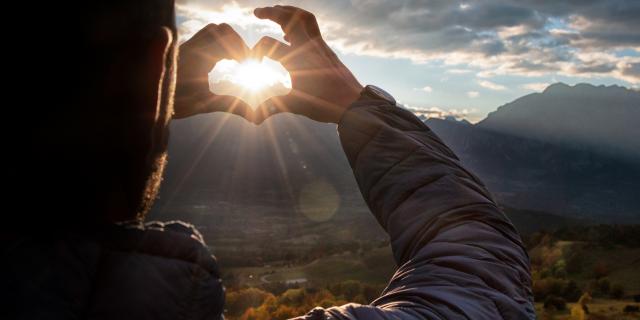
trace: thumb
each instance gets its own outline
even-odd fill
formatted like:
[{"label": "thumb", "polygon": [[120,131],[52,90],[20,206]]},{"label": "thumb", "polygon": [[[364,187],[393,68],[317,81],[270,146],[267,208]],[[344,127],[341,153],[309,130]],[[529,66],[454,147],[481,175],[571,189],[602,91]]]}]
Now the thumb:
[{"label": "thumb", "polygon": [[252,49],[252,56],[256,58],[261,58],[265,56],[277,61],[284,63],[284,61],[291,51],[291,47],[271,37],[266,36],[261,38]]}]

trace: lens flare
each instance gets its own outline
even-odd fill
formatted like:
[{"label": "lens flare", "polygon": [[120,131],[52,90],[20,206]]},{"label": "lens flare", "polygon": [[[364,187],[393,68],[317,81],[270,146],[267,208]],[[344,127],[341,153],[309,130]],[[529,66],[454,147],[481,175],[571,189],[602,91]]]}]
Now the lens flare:
[{"label": "lens flare", "polygon": [[338,210],[340,206],[340,197],[333,185],[324,179],[319,179],[319,180],[304,186],[300,192],[298,198],[298,210],[311,220],[317,222],[324,222],[330,220]]}]

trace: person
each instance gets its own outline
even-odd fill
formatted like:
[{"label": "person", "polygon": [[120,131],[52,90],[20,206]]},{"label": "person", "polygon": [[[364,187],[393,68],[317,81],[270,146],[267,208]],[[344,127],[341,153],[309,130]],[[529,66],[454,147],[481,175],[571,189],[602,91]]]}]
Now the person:
[{"label": "person", "polygon": [[[312,310],[298,319],[535,319],[528,257],[517,232],[480,180],[464,167],[450,149],[417,117],[396,105],[391,95],[374,86],[363,87],[323,40],[313,14],[292,6],[275,6],[255,9],[256,17],[281,24],[287,44],[265,36],[250,50],[230,26],[209,24],[181,46],[178,55],[173,0],[99,0],[83,3],[68,35],[50,41],[67,48],[53,57],[58,64],[51,67],[75,80],[72,94],[55,85],[44,95],[48,100],[64,96],[65,108],[44,108],[32,125],[29,149],[15,177],[18,202],[30,204],[17,222],[5,223],[3,238],[5,308],[1,311],[4,319],[223,319],[224,290],[217,264],[196,229],[183,222],[144,222],[144,216],[151,206],[161,180],[171,119],[218,111],[234,113],[258,124],[281,111],[296,113],[318,121],[337,123],[342,145],[368,207],[389,236],[398,268],[379,298],[367,305],[353,304]],[[268,100],[254,112],[238,98],[211,94],[206,77],[217,61],[224,58],[241,59],[248,56],[267,56],[280,61],[292,77],[292,93]]]}]

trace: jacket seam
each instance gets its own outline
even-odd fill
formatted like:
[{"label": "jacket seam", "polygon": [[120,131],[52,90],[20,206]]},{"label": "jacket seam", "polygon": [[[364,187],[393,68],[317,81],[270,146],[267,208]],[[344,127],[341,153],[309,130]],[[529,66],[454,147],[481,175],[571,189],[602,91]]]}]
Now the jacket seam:
[{"label": "jacket seam", "polygon": [[[464,209],[468,207],[483,206],[488,205],[497,208],[494,204],[490,203],[480,202],[471,203],[462,205],[447,209],[438,213],[433,217],[424,223],[426,225],[430,224],[437,219],[443,214],[450,211]],[[413,253],[409,256],[413,256],[417,253],[413,252],[420,249],[417,247],[422,247],[426,245],[431,242],[432,237],[429,241],[419,241],[412,245],[410,244],[410,249]],[[469,220],[464,221],[460,221],[454,225],[445,226],[436,231],[438,233],[442,232],[454,227],[468,222]],[[406,199],[405,198],[389,215],[388,220]],[[409,258],[403,259],[404,263],[401,264],[403,265],[411,259]],[[422,187],[420,187],[413,192],[408,196],[410,197]],[[474,219],[472,220],[477,221],[487,224],[480,220]],[[444,174],[441,178],[446,176]],[[423,231],[423,228],[419,229]]]},{"label": "jacket seam", "polygon": [[421,149],[421,146],[418,146],[413,149],[405,156],[399,160],[392,164],[382,173],[380,177],[375,180],[375,182],[371,183],[371,187],[375,186],[387,176],[387,174],[397,167],[397,166],[405,161],[414,154]]},{"label": "jacket seam", "polygon": [[385,127],[385,125],[381,125],[381,127],[377,129],[375,133],[371,135],[363,131],[357,130],[358,129],[353,129],[353,130],[366,135],[369,135],[370,138],[364,143],[363,143],[361,148],[360,148],[355,156],[353,166],[352,170],[353,168],[354,172],[358,163],[363,150],[380,134]]}]

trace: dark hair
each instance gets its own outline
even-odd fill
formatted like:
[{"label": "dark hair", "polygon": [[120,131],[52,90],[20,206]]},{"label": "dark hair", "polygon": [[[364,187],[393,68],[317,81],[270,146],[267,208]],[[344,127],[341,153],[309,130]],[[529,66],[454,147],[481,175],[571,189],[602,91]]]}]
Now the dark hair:
[{"label": "dark hair", "polygon": [[[21,223],[28,222],[31,227],[38,226],[57,228],[103,223],[106,219],[105,210],[113,193],[125,194],[127,212],[123,212],[123,217],[134,218],[145,181],[145,164],[150,151],[140,135],[151,128],[142,125],[140,110],[136,105],[137,94],[145,79],[140,74],[149,45],[162,27],[168,27],[176,38],[174,0],[92,0],[78,3],[54,1],[39,8],[37,24],[43,28],[37,33],[24,36],[20,48],[33,53],[39,53],[42,61],[30,61],[21,74],[19,114],[29,131],[20,141],[11,176],[19,211],[14,213]],[[39,85],[32,76],[47,72],[51,81]],[[173,64],[168,60],[167,68]]]}]

